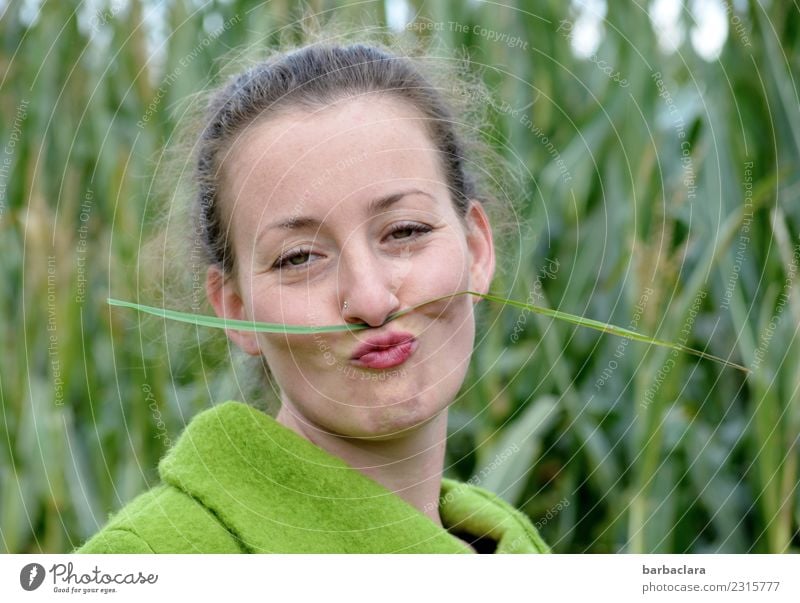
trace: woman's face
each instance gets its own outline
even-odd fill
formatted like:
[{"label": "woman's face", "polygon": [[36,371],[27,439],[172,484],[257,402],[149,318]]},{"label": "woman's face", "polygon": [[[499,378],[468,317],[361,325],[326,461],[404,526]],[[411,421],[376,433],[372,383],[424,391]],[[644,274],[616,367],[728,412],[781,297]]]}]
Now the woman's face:
[{"label": "woman's face", "polygon": [[[293,111],[255,124],[234,143],[223,163],[222,201],[232,234],[238,274],[225,282],[216,266],[209,269],[207,291],[218,315],[230,318],[299,325],[368,324],[370,329],[306,335],[270,334],[228,331],[228,336],[248,354],[263,354],[279,386],[284,406],[301,421],[335,435],[354,437],[393,437],[436,416],[453,401],[463,382],[474,345],[474,296],[462,295],[428,304],[383,325],[388,315],[430,299],[468,289],[486,293],[495,268],[490,224],[480,204],[474,201],[463,220],[456,214],[436,150],[425,130],[421,114],[405,102],[382,95],[368,95],[342,101],[317,112]],[[388,334],[415,340],[381,353],[353,360],[356,350],[373,337]]]}]

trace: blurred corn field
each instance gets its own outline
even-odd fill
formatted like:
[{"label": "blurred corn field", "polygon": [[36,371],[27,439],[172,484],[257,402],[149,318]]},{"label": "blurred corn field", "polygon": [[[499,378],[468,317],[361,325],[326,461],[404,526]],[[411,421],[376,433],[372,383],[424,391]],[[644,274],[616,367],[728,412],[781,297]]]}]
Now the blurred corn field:
[{"label": "blurred corn field", "polygon": [[[451,412],[446,474],[493,490],[527,513],[558,552],[800,552],[798,475],[800,420],[800,294],[797,271],[800,260],[800,13],[795,3],[751,0],[566,2],[554,0],[502,3],[392,0],[385,2],[308,2],[310,10],[351,22],[354,28],[391,27],[410,36],[434,36],[453,49],[465,47],[493,94],[485,136],[515,167],[524,186],[516,269],[498,273],[492,290],[497,294],[627,327],[745,364],[751,373],[483,302],[469,378]],[[140,287],[139,251],[155,209],[151,191],[154,168],[176,125],[176,108],[216,79],[221,57],[234,48],[269,47],[283,34],[300,31],[290,2],[193,1],[19,2],[0,1],[0,298],[3,319],[0,323],[0,535],[6,552],[67,552],[103,525],[108,515],[157,481],[156,463],[193,415],[212,404],[241,396],[224,338],[191,346],[166,345],[164,324],[106,306],[107,296],[150,303]]]}]

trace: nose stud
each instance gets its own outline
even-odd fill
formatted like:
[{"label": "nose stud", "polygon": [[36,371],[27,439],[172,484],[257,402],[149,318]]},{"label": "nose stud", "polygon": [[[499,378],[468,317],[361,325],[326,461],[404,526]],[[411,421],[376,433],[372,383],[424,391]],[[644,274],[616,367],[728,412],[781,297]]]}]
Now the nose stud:
[{"label": "nose stud", "polygon": [[348,302],[345,300],[343,304],[343,310],[347,310],[348,308]]}]

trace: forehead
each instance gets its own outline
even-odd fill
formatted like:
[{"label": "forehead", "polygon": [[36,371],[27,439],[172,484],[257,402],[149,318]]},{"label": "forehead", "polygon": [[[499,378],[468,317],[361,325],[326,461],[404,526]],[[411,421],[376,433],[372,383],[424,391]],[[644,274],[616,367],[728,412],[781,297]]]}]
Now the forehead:
[{"label": "forehead", "polygon": [[287,205],[303,204],[306,209],[321,209],[351,197],[370,198],[397,186],[411,185],[436,190],[446,186],[438,153],[428,134],[424,116],[409,103],[381,94],[370,94],[343,100],[319,110],[292,110],[254,124],[235,141],[224,160],[222,173],[224,196],[232,196],[236,214],[260,209],[271,214]]}]

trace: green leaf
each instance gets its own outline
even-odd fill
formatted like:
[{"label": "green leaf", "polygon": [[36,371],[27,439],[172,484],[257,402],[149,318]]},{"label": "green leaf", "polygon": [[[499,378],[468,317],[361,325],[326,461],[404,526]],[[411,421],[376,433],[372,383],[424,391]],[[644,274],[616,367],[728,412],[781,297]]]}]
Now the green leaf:
[{"label": "green leaf", "polygon": [[[653,338],[628,329],[563,312],[473,291],[461,291],[426,301],[389,316],[385,322],[393,320],[424,305],[448,298],[466,294],[474,295],[487,300],[510,305],[539,314],[578,325],[642,342],[672,349],[691,354],[736,368],[745,372],[751,372],[747,368],[705,352],[674,343]],[[358,330],[370,328],[367,324],[352,325],[348,324],[320,326],[290,325],[231,319],[200,315],[150,306],[108,298],[108,304],[116,306],[125,307],[169,319],[201,326],[259,332],[301,334]]]},{"label": "green leaf", "polygon": [[530,402],[520,417],[512,422],[502,433],[496,444],[489,449],[475,473],[476,484],[497,493],[511,504],[517,505],[525,487],[528,474],[541,451],[542,439],[560,413],[557,397],[548,395]]}]

